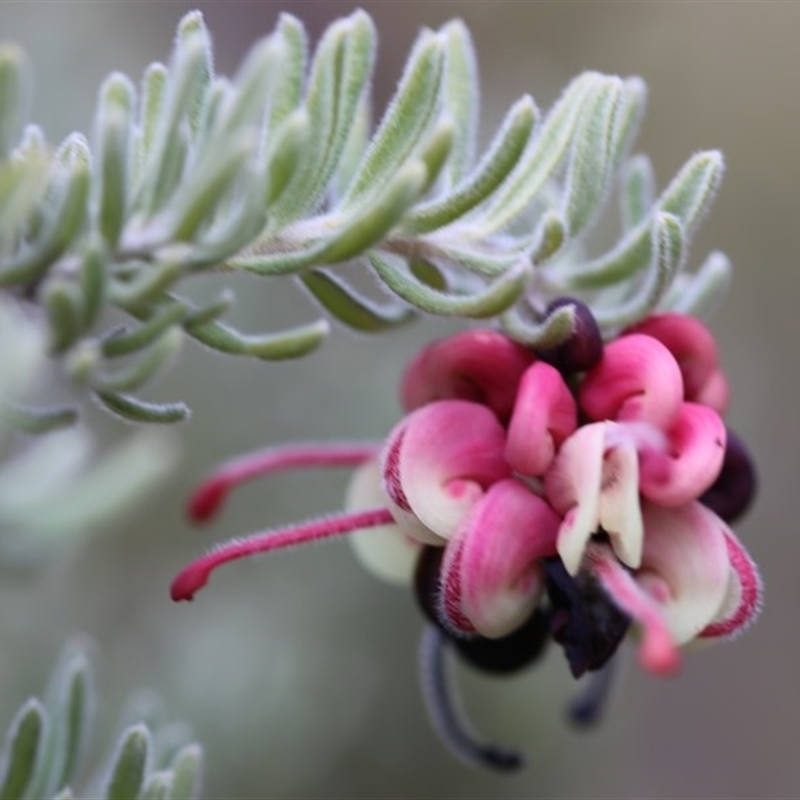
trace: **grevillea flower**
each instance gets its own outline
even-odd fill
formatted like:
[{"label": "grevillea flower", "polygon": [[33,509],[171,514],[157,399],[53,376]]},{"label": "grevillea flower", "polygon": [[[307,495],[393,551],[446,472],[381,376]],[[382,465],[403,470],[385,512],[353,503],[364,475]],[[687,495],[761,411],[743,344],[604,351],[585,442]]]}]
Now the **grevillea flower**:
[{"label": "grevillea flower", "polygon": [[726,523],[743,512],[755,489],[755,474],[747,450],[722,422],[728,394],[712,335],[701,323],[673,313],[652,317],[604,345],[588,308],[572,300],[577,309],[575,335],[559,348],[538,354],[495,331],[470,330],[425,347],[411,362],[400,385],[405,414],[383,442],[297,445],[263,451],[228,463],[199,486],[188,512],[197,522],[211,518],[236,484],[279,470],[317,466],[356,467],[342,514],[236,540],[213,550],[184,569],[172,583],[173,600],[191,599],[217,567],[237,558],[349,532],[361,563],[387,581],[410,584],[429,624],[420,653],[424,694],[435,728],[458,756],[502,770],[522,763],[516,752],[477,741],[458,716],[446,667],[448,649],[478,669],[501,675],[524,667],[539,658],[551,639],[562,647],[573,675],[595,674],[570,711],[573,719],[584,724],[598,719],[615,652],[630,631],[635,633],[641,665],[659,675],[677,670],[680,648],[694,641],[732,636],[753,620],[760,606],[761,586],[755,565]]}]

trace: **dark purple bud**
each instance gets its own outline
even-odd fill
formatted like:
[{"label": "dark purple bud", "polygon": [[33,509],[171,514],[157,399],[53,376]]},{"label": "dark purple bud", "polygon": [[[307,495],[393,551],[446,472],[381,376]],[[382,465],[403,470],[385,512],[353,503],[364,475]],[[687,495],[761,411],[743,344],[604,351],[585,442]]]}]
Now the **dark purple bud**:
[{"label": "dark purple bud", "polygon": [[558,347],[537,351],[537,355],[544,361],[554,366],[565,375],[588,370],[597,365],[602,358],[603,350],[603,341],[598,325],[589,307],[580,301],[573,298],[566,297],[553,300],[547,308],[547,315],[561,307],[571,304],[575,309],[575,329],[572,335]]},{"label": "dark purple bud", "polygon": [[444,547],[424,546],[420,551],[414,575],[414,582],[415,596],[424,615],[432,624],[449,634],[449,628],[439,616],[440,574],[444,551]]},{"label": "dark purple bud", "polygon": [[550,637],[550,623],[549,614],[537,608],[524,625],[504,637],[493,639],[481,636],[476,636],[469,638],[454,638],[453,643],[456,650],[465,662],[483,671],[496,674],[507,674],[520,670],[535,661],[544,651]]},{"label": "dark purple bud", "polygon": [[699,498],[701,502],[713,511],[723,520],[730,523],[739,518],[749,507],[756,493],[758,481],[754,462],[748,450],[740,438],[728,429],[725,455],[720,473],[713,485]]},{"label": "dark purple bud", "polygon": [[555,557],[544,560],[547,579],[547,589],[552,608],[551,631],[554,640],[563,648],[573,676],[577,678],[586,672],[601,669],[615,653],[631,622],[630,618],[616,607],[593,575],[583,571],[573,578],[567,572],[559,558]]}]

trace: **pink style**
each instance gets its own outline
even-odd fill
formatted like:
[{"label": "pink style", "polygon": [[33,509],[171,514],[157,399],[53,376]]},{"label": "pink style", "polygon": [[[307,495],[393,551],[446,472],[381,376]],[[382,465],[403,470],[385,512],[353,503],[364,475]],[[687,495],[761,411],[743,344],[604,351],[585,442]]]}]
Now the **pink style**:
[{"label": "pink style", "polygon": [[[656,674],[670,674],[679,667],[679,648],[695,641],[733,636],[752,622],[761,606],[761,585],[755,564],[727,524],[732,517],[720,509],[735,508],[737,516],[747,505],[756,481],[744,447],[728,433],[721,417],[729,399],[713,336],[698,320],[675,314],[654,315],[607,343],[578,348],[597,353],[588,369],[557,365],[494,330],[469,330],[427,346],[412,360],[400,383],[405,415],[383,443],[308,444],[274,448],[226,464],[199,486],[188,507],[194,521],[206,521],[240,482],[288,468],[357,466],[344,513],[222,544],[181,571],[171,587],[173,600],[189,600],[206,583],[211,572],[230,560],[351,532],[357,556],[377,575],[399,583],[412,583],[436,632],[429,641],[427,663],[433,673],[441,663],[430,641],[455,649],[467,661],[497,673],[532,661],[550,639],[563,647],[572,673],[603,672],[627,631],[633,630],[641,666]],[[446,691],[427,693],[436,729],[458,754],[500,768],[517,766],[517,757],[471,742],[446,706]],[[422,556],[433,548],[442,554],[433,561]]]}]

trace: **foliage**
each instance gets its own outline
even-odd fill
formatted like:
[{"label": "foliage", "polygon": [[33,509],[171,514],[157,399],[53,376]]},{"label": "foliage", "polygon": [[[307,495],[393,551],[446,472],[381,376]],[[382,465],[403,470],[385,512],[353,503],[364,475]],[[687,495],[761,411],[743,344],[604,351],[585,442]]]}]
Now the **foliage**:
[{"label": "foliage", "polygon": [[93,718],[97,703],[89,655],[84,643],[76,642],[66,648],[54,670],[43,701],[33,696],[21,706],[7,730],[0,765],[0,799],[5,800],[66,800],[75,796],[108,800],[189,800],[198,796],[202,769],[202,748],[192,741],[187,726],[180,724],[155,724],[152,711],[132,704],[104,764],[86,778],[82,791],[77,791],[75,780],[81,776],[81,764],[89,743]]}]

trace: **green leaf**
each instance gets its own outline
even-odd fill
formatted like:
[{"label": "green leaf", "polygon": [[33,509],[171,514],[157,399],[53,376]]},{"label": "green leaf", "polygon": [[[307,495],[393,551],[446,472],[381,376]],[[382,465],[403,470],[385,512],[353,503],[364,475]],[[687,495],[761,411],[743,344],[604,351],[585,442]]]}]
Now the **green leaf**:
[{"label": "green leaf", "polygon": [[60,354],[67,350],[74,342],[79,332],[82,312],[79,294],[75,285],[63,279],[53,278],[45,283],[41,293],[41,300],[47,314],[50,331],[49,351],[54,354]]},{"label": "green leaf", "polygon": [[183,331],[179,325],[174,325],[166,330],[161,336],[132,363],[122,369],[112,372],[97,372],[91,379],[92,388],[101,393],[130,391],[139,388],[161,370],[176,357],[183,339]]},{"label": "green leaf", "polygon": [[127,209],[129,186],[128,174],[133,110],[135,99],[135,90],[129,79],[120,73],[113,73],[104,83],[100,91],[100,98],[95,125],[95,147],[97,154],[98,170],[95,182],[94,214],[96,227],[110,248],[116,247],[123,226]]},{"label": "green leaf", "polygon": [[0,263],[0,287],[35,281],[65,252],[83,224],[89,188],[89,151],[84,139],[76,134],[67,139],[57,154],[58,162],[54,167],[52,183],[53,189],[51,199],[42,210],[44,217],[42,227],[34,241],[13,258]]},{"label": "green leaf", "polygon": [[661,196],[659,203],[661,211],[675,216],[681,224],[687,237],[690,237],[700,220],[711,204],[721,181],[724,170],[724,161],[720,151],[707,151],[696,154],[689,159]]},{"label": "green leaf", "polygon": [[307,151],[307,144],[311,136],[310,116],[305,109],[298,109],[285,119],[275,134],[274,143],[266,159],[267,178],[265,182],[265,204],[267,208],[279,201],[284,191],[290,183],[297,170],[301,158]]},{"label": "green leaf", "polygon": [[500,321],[503,331],[516,341],[532,348],[539,349],[551,349],[557,347],[568,339],[573,333],[575,329],[575,305],[565,305],[556,309],[543,320],[536,322],[526,317],[518,305],[510,309],[502,316]]},{"label": "green leaf", "polygon": [[0,767],[0,800],[21,800],[33,776],[41,744],[44,737],[47,723],[45,710],[37,699],[31,697],[17,712],[6,735],[3,751],[3,758]]},{"label": "green leaf", "polygon": [[628,154],[635,138],[638,133],[645,112],[647,97],[647,88],[645,83],[640,77],[632,77],[622,80],[622,96],[615,123],[616,129],[612,137],[613,150],[610,159],[614,169],[624,161]]},{"label": "green leaf", "polygon": [[149,402],[120,393],[107,391],[96,391],[95,396],[106,409],[126,420],[142,423],[167,424],[184,421],[188,419],[191,413],[189,407],[184,402],[159,403]]},{"label": "green leaf", "polygon": [[[132,331],[112,336],[103,340],[101,346],[103,355],[107,357],[114,357],[132,354],[151,344],[158,338],[171,326],[184,320],[189,313],[187,307],[180,303],[173,302],[165,305],[150,316],[145,323],[139,326]],[[132,313],[135,309],[129,309]]]},{"label": "green leaf", "polygon": [[423,195],[433,186],[448,161],[455,138],[456,129],[453,120],[448,116],[443,116],[437,121],[428,137],[419,151],[418,158],[424,164],[427,174],[427,178],[418,194]]},{"label": "green leaf", "polygon": [[168,800],[172,787],[173,781],[173,777],[171,773],[166,771],[162,771],[153,774],[148,780],[139,796],[139,800]]},{"label": "green leaf", "polygon": [[706,316],[715,306],[730,284],[732,268],[729,259],[723,253],[716,251],[711,253],[693,275],[681,274],[674,282],[673,286],[663,304],[664,308],[678,313],[702,317]]},{"label": "green leaf", "polygon": [[[267,136],[271,137],[273,133],[284,121],[292,113],[298,108],[302,99],[302,92],[305,79],[308,54],[308,42],[304,27],[298,19],[287,13],[281,13],[276,27],[275,34],[282,44],[282,51],[281,67],[272,86],[272,93],[269,99],[269,113],[265,130]],[[266,144],[270,143],[268,138]]]},{"label": "green leaf", "polygon": [[445,25],[440,32],[445,48],[444,69],[442,81],[442,107],[453,121],[456,134],[452,154],[447,164],[445,186],[449,188],[459,183],[473,163],[477,133],[479,105],[479,85],[476,56],[469,30],[461,20],[454,20]]},{"label": "green leaf", "polygon": [[140,117],[139,123],[140,129],[136,152],[134,175],[137,180],[136,189],[140,189],[138,181],[142,170],[150,158],[156,137],[168,79],[168,73],[166,67],[160,63],[151,63],[145,72],[142,83],[142,93]]},{"label": "green leaf", "polygon": [[385,185],[411,154],[428,126],[435,108],[441,81],[443,62],[443,40],[429,31],[423,31],[412,50],[396,93],[389,105],[354,178],[342,201],[340,209],[342,213],[364,205],[365,201]]},{"label": "green leaf", "polygon": [[131,265],[136,269],[131,278],[125,281],[119,280],[111,280],[109,287],[109,298],[113,304],[125,308],[130,306],[143,304],[157,299],[160,294],[174,284],[184,270],[184,258],[162,258],[154,263],[143,262]]},{"label": "green leaf", "polygon": [[100,247],[90,245],[86,249],[81,260],[78,279],[82,304],[82,318],[80,324],[80,331],[85,332],[94,325],[105,302],[107,277],[106,266]]},{"label": "green leaf", "polygon": [[202,777],[203,759],[203,750],[198,744],[190,744],[183,748],[176,756],[171,765],[173,773],[173,782],[169,800],[195,800],[199,796]]},{"label": "green leaf", "polygon": [[606,78],[601,81],[586,104],[579,123],[571,151],[562,212],[569,238],[574,238],[584,231],[596,215],[610,186],[610,174],[615,165],[613,161],[616,117],[621,101],[623,86],[619,78]]},{"label": "green leaf", "polygon": [[566,227],[562,218],[556,212],[550,211],[545,213],[537,226],[535,237],[536,244],[531,253],[530,260],[536,266],[542,264],[558,252],[565,243],[567,239]]},{"label": "green leaf", "polygon": [[391,179],[371,204],[344,221],[338,234],[327,242],[325,247],[318,255],[319,263],[333,263],[346,260],[361,254],[372,245],[380,241],[391,230],[424,188],[427,181],[427,170],[421,161],[413,160],[401,168]]},{"label": "green leaf", "polygon": [[2,421],[14,429],[23,433],[37,435],[46,433],[73,425],[78,420],[78,412],[72,407],[61,407],[45,409],[40,409],[11,405],[5,405],[2,410]]},{"label": "green leaf", "polygon": [[317,347],[329,333],[330,327],[328,321],[323,319],[316,322],[277,333],[260,335],[246,335],[225,324],[216,321],[192,326],[186,328],[187,333],[210,348],[230,354],[251,356],[264,360],[278,360],[301,357]]},{"label": "green leaf", "polygon": [[653,230],[653,241],[652,246],[653,264],[645,274],[643,284],[622,303],[616,302],[606,307],[598,307],[594,309],[594,315],[599,327],[606,329],[611,328],[618,329],[635,323],[651,312],[661,301],[682,266],[686,251],[684,233],[679,220],[671,214],[658,213]]},{"label": "green leaf", "polygon": [[186,330],[200,326],[217,319],[222,316],[230,310],[234,304],[236,298],[233,292],[230,288],[226,287],[220,291],[216,299],[207,305],[198,308],[188,313],[183,324]]},{"label": "green leaf", "polygon": [[530,276],[530,268],[523,259],[483,290],[469,295],[459,295],[437,291],[419,280],[397,256],[382,257],[372,252],[369,257],[370,263],[387,286],[401,298],[420,310],[440,315],[486,318],[499,314],[518,299]]},{"label": "green leaf", "polygon": [[624,232],[629,231],[643,222],[649,213],[654,203],[655,189],[655,181],[652,165],[649,159],[643,155],[637,155],[629,160],[625,165],[621,181],[622,187],[620,195],[622,223]]},{"label": "green leaf", "polygon": [[143,725],[135,725],[124,732],[117,746],[108,778],[105,793],[106,800],[138,800],[145,778],[151,747],[151,738],[149,730]]},{"label": "green leaf", "polygon": [[31,92],[31,80],[28,62],[25,53],[18,45],[11,43],[3,43],[0,47],[0,159],[4,159],[8,156],[21,125],[27,115]]},{"label": "green leaf", "polygon": [[482,160],[467,178],[444,196],[435,198],[414,208],[406,217],[401,227],[405,233],[414,234],[424,233],[434,230],[457,220],[482,202],[498,188],[516,165],[528,142],[535,123],[537,111],[532,99],[526,95],[512,107]]},{"label": "green leaf", "polygon": [[506,227],[533,201],[546,185],[568,154],[576,125],[582,116],[581,112],[603,86],[605,78],[597,73],[587,72],[572,81],[545,119],[540,129],[500,189],[493,197],[482,215],[473,235],[477,238],[483,238]]},{"label": "green leaf", "polygon": [[337,133],[337,85],[341,75],[341,69],[349,26],[346,20],[339,20],[326,30],[316,50],[309,74],[305,105],[309,118],[311,137],[307,144],[303,158],[291,181],[272,208],[273,224],[281,225],[300,216],[313,207],[321,196],[334,165],[327,162]]},{"label": "green leaf", "polygon": [[388,304],[380,305],[361,295],[340,278],[328,272],[317,270],[312,270],[301,276],[301,281],[322,306],[332,315],[348,326],[357,330],[373,332],[390,328],[411,320],[414,315],[410,309],[397,304]]},{"label": "green leaf", "polygon": [[78,645],[67,649],[53,675],[47,694],[47,706],[50,713],[51,728],[48,746],[52,753],[52,760],[50,764],[50,780],[45,784],[44,791],[48,796],[64,787],[71,781],[87,739],[87,731],[93,703],[93,694],[91,670],[87,655]]}]

